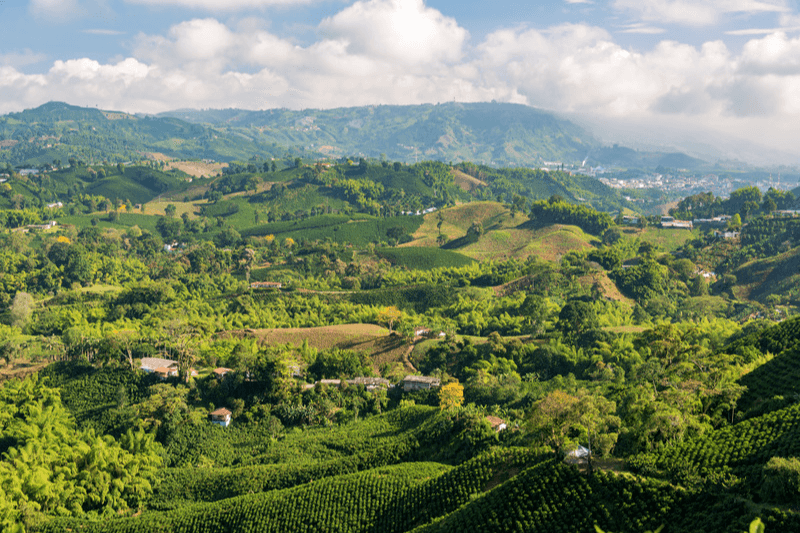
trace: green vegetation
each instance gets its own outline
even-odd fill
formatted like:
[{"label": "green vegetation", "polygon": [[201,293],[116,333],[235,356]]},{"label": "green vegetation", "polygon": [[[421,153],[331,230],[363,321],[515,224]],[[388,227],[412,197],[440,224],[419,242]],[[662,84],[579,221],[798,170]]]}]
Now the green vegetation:
[{"label": "green vegetation", "polygon": [[[757,514],[773,530],[796,530],[800,408],[795,394],[800,346],[795,262],[800,250],[794,219],[772,213],[791,198],[773,191],[753,207],[749,188],[718,204],[743,208],[741,239],[720,239],[709,231],[619,227],[608,212],[626,209],[628,201],[588,178],[553,172],[434,162],[268,160],[250,155],[205,178],[192,177],[153,161],[114,166],[78,158],[22,176],[12,170],[0,197],[0,521],[18,531],[506,531],[656,531],[743,531]],[[71,125],[91,118],[55,107]],[[687,198],[680,209],[701,209],[707,204]]]}]

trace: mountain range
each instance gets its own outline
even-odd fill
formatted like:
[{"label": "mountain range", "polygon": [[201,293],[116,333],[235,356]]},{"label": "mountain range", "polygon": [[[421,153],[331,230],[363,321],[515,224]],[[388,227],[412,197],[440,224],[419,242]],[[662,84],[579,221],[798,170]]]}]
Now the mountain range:
[{"label": "mountain range", "polygon": [[641,151],[603,144],[583,128],[552,113],[519,104],[493,103],[450,103],[433,105],[369,106],[320,110],[181,110],[155,115],[135,114],[79,107],[59,102],[51,102],[35,108],[0,116],[0,161],[19,167],[40,165],[73,157],[90,162],[120,162],[139,159],[146,153],[160,153],[173,158],[225,161],[283,157],[323,158],[361,157],[409,162],[435,160],[450,162],[468,161],[499,167],[527,166],[536,167],[551,163],[571,165],[616,165],[641,168],[664,166],[690,168],[705,165],[704,161],[679,153]]}]

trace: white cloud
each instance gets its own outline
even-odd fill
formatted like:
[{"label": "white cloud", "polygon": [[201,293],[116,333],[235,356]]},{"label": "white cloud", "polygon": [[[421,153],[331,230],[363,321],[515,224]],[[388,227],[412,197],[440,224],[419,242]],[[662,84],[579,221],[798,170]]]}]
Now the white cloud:
[{"label": "white cloud", "polygon": [[34,15],[54,19],[73,18],[78,10],[78,4],[77,0],[30,0],[30,10]]},{"label": "white cloud", "polygon": [[723,14],[734,13],[761,13],[768,12],[785,13],[789,11],[785,0],[632,0],[615,0],[614,7],[620,10],[631,12],[642,20],[663,23],[674,23],[695,26],[706,26],[716,23]]},{"label": "white cloud", "polygon": [[[280,6],[301,5],[313,3],[320,0],[124,0],[129,3],[149,5],[160,7],[167,6],[174,6],[219,12],[226,11],[236,11],[245,9],[262,8],[272,6]],[[55,0],[41,0],[44,1],[57,1]]]},{"label": "white cloud", "polygon": [[423,0],[371,0],[357,2],[334,16],[326,19],[320,25],[321,33],[330,39],[345,43],[348,54],[380,57],[408,64],[451,62],[458,60],[462,54],[462,48],[468,36],[467,31],[459,26],[455,19],[446,17],[436,10],[425,6]]},{"label": "white cloud", "polygon": [[[158,112],[182,107],[315,108],[376,104],[408,104],[451,101],[510,101],[581,114],[659,121],[693,121],[731,131],[752,132],[771,121],[787,140],[786,132],[800,132],[800,39],[779,31],[747,41],[739,53],[718,40],[695,46],[664,40],[648,50],[634,50],[620,45],[609,31],[587,24],[566,24],[544,29],[515,28],[499,30],[468,47],[468,33],[454,20],[416,0],[371,0],[357,2],[319,24],[319,39],[306,47],[271,33],[266,22],[251,19],[225,24],[214,18],[187,20],[158,35],[138,35],[130,58],[103,64],[87,57],[55,62],[46,73],[30,75],[18,71],[24,60],[5,54],[0,60],[0,86],[3,94],[0,113],[59,99],[76,104],[131,111]],[[622,31],[652,31],[649,23],[633,23]]]},{"label": "white cloud", "polygon": [[664,29],[642,23],[636,23],[625,26],[623,29],[617,31],[620,33],[639,34],[649,34],[649,35],[665,33]]},{"label": "white cloud", "polygon": [[113,36],[124,35],[126,32],[116,30],[106,29],[85,29],[87,30],[82,30],[82,34],[83,33],[94,35]]},{"label": "white cloud", "polygon": [[11,52],[0,54],[0,65],[15,67],[20,67],[39,63],[46,59],[46,54],[36,53],[29,49],[27,49],[22,52]]}]

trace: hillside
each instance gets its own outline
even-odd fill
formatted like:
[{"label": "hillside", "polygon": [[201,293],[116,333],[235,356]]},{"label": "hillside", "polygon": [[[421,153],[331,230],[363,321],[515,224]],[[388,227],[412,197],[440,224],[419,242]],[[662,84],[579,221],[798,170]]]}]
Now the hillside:
[{"label": "hillside", "polygon": [[800,247],[796,247],[788,251],[767,258],[750,261],[737,268],[733,273],[737,279],[736,293],[739,297],[759,301],[765,304],[770,295],[782,295],[787,299],[796,299],[800,294],[797,289],[800,285]]},{"label": "hillside", "polygon": [[381,106],[294,111],[288,110],[247,111],[243,110],[206,111],[182,110],[158,115],[211,126],[229,133],[237,132],[265,143],[275,143],[281,146],[312,146],[326,155],[337,157],[354,154],[377,158],[384,153],[390,160],[409,161],[432,159],[444,161],[470,161],[496,166],[539,165],[546,161],[579,162],[598,143],[581,128],[552,114],[523,105],[494,103],[446,103],[437,105]]},{"label": "hillside", "polygon": [[144,153],[153,152],[180,159],[213,159],[223,161],[248,158],[254,155],[269,157],[284,154],[286,149],[279,149],[236,134],[228,134],[175,118],[142,116],[79,107],[57,102],[50,102],[39,107],[0,117],[0,139],[3,143],[0,153],[0,162],[8,162],[15,166],[40,166],[58,159],[65,162],[72,157],[91,163],[106,161],[115,163],[142,159]]},{"label": "hillside", "polygon": [[[425,215],[424,222],[413,235],[413,241],[399,246],[404,247],[436,247],[439,233],[438,224],[441,216],[441,234],[445,236],[448,242],[443,245],[443,249],[454,251],[477,260],[525,259],[531,255],[549,261],[559,261],[562,256],[572,250],[590,250],[593,237],[574,226],[554,225],[542,228],[527,228],[528,217],[521,213],[512,214],[507,206],[496,202],[472,202],[445,209],[440,212]],[[485,233],[474,243],[466,239],[467,231],[474,222],[480,222]]]}]

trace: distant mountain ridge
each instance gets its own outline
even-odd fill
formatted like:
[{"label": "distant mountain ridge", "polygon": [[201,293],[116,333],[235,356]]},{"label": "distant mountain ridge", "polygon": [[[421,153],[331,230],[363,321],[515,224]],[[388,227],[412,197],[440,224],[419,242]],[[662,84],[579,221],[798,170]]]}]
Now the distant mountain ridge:
[{"label": "distant mountain ridge", "polygon": [[617,146],[605,146],[581,127],[552,113],[524,105],[503,103],[455,103],[396,106],[382,105],[316,110],[275,109],[260,111],[233,109],[211,110],[178,110],[157,115],[135,114],[74,106],[60,102],[51,102],[36,108],[0,116],[0,163],[7,162],[15,166],[36,166],[74,157],[89,162],[107,161],[113,163],[139,159],[145,153],[156,152],[180,159],[209,159],[225,161],[280,157],[316,159],[324,157],[352,157],[381,158],[409,163],[426,160],[453,162],[467,161],[497,167],[537,167],[562,163],[569,165],[618,165],[626,167],[695,166],[705,163],[679,153],[643,152]]},{"label": "distant mountain ridge", "polygon": [[157,115],[210,126],[231,133],[239,133],[252,139],[284,146],[301,146],[307,150],[335,156],[359,155],[378,158],[382,153],[389,159],[410,162],[427,159],[446,161],[469,161],[495,166],[533,166],[551,162],[580,163],[591,150],[600,146],[594,138],[581,128],[552,114],[525,105],[498,103],[448,103],[433,105],[391,106],[387,105],[299,111],[276,109],[263,111],[227,110],[181,110]]}]

